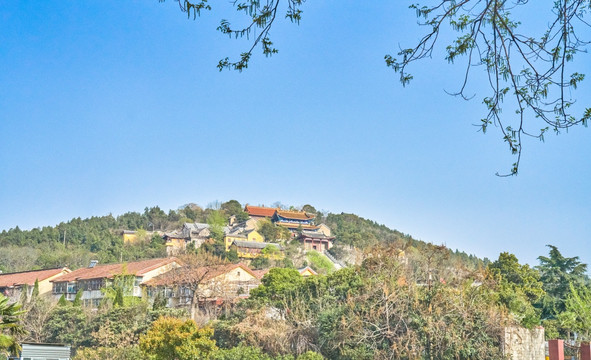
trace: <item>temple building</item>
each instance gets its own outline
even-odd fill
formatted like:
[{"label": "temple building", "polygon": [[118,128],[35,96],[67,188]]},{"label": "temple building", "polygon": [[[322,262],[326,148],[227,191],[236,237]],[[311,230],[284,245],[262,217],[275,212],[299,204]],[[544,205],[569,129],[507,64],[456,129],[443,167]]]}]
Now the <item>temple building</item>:
[{"label": "temple building", "polygon": [[258,219],[271,218],[275,215],[275,212],[279,209],[273,208],[258,206],[256,206],[246,205],[244,211],[247,212],[250,217],[254,219]]},{"label": "temple building", "polygon": [[298,238],[303,245],[306,250],[314,250],[319,252],[323,252],[332,248],[335,237],[327,236],[320,232],[316,231],[306,231],[304,230]]},{"label": "temple building", "polygon": [[292,231],[297,231],[298,229],[309,230],[317,230],[318,226],[314,225],[315,216],[311,214],[301,211],[277,210],[274,215],[272,219],[275,223],[277,225],[285,227]]}]

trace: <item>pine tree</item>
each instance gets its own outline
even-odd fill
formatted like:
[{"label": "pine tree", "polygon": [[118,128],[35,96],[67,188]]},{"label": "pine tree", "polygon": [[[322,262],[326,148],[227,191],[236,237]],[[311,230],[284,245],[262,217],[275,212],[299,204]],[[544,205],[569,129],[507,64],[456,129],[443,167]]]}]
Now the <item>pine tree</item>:
[{"label": "pine tree", "polygon": [[76,294],[76,296],[73,302],[73,306],[80,307],[82,304],[82,295],[83,293],[81,288]]},{"label": "pine tree", "polygon": [[66,299],[64,294],[62,294],[57,303],[59,307],[64,307],[68,305],[68,301]]},{"label": "pine tree", "polygon": [[38,279],[36,279],[34,285],[34,287],[32,293],[32,299],[36,299],[39,295],[39,284]]}]

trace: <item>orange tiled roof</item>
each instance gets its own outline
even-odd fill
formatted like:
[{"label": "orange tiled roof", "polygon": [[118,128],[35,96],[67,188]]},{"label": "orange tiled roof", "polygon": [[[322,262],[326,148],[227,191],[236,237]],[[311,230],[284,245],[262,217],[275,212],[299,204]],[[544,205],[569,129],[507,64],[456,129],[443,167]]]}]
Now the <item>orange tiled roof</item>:
[{"label": "orange tiled roof", "polygon": [[78,269],[53,281],[57,282],[106,278],[111,278],[115,275],[122,274],[124,271],[128,274],[137,276],[141,276],[150,271],[158,268],[178,261],[175,257],[169,258],[160,258],[134,262],[114,264],[98,265],[92,268],[87,267]]},{"label": "orange tiled roof", "polygon": [[277,215],[282,217],[284,218],[302,220],[310,220],[315,218],[315,216],[307,213],[303,211],[295,211],[281,210],[277,210]]},{"label": "orange tiled roof", "polygon": [[0,274],[0,287],[4,287],[17,286],[26,284],[32,286],[33,286],[36,280],[42,281],[52,277],[59,274],[64,271],[69,272],[71,271],[66,268],[57,268],[55,269],[50,269],[30,271],[4,274]]},{"label": "orange tiled roof", "polygon": [[271,269],[263,269],[261,270],[254,270],[252,271],[258,279],[262,279],[269,271]]},{"label": "orange tiled roof", "polygon": [[255,206],[247,205],[245,206],[245,210],[250,216],[267,217],[272,217],[278,209],[272,208]]},{"label": "orange tiled roof", "polygon": [[194,269],[179,268],[155,277],[146,282],[145,285],[152,286],[156,286],[171,285],[181,283],[185,281],[208,281],[233,270],[239,267],[254,277],[258,278],[256,274],[244,264],[240,263],[238,264],[214,265],[201,267]]}]

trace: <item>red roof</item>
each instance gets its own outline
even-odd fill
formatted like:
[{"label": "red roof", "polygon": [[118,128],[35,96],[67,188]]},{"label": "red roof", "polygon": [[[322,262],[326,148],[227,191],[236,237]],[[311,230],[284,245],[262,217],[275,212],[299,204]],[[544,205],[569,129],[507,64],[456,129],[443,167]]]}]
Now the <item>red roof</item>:
[{"label": "red roof", "polygon": [[269,271],[271,269],[263,269],[259,270],[253,270],[253,272],[256,276],[258,279],[262,279]]},{"label": "red roof", "polygon": [[58,275],[63,272],[70,272],[70,270],[66,268],[58,268],[54,269],[50,269],[30,271],[14,273],[4,274],[0,274],[0,287],[7,287],[23,285],[25,284],[33,286],[36,280],[41,281],[45,280],[54,276]]},{"label": "red roof", "polygon": [[94,267],[81,268],[74,271],[55,280],[55,282],[107,278],[111,278],[115,275],[119,275],[125,273],[130,275],[141,276],[148,272],[158,268],[178,261],[175,257],[169,258],[160,258],[141,261],[118,264],[97,265]]},{"label": "red roof", "polygon": [[277,210],[277,215],[283,217],[283,218],[301,220],[310,220],[315,218],[315,216],[307,213],[303,211],[295,211],[281,210]]},{"label": "red roof", "polygon": [[240,268],[254,277],[258,278],[256,274],[244,264],[240,263],[238,264],[214,265],[201,267],[193,269],[189,269],[179,268],[153,278],[146,282],[145,285],[152,286],[156,286],[169,285],[177,283],[182,283],[185,281],[208,281],[233,270],[237,268]]},{"label": "red roof", "polygon": [[245,206],[245,210],[250,216],[265,217],[272,217],[278,209],[272,208],[255,206],[247,205]]}]

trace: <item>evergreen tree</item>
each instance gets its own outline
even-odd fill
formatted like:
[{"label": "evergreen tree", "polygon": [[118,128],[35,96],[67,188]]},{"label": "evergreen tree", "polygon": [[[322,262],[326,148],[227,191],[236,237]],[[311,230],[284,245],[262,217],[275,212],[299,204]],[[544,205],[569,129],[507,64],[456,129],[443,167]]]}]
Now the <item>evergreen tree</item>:
[{"label": "evergreen tree", "polygon": [[36,299],[39,295],[39,284],[38,279],[36,279],[34,285],[34,287],[32,293],[32,299]]}]

